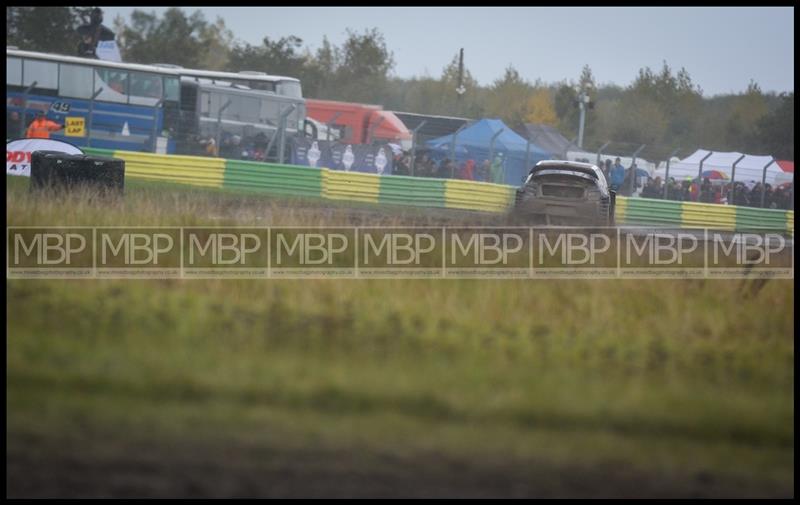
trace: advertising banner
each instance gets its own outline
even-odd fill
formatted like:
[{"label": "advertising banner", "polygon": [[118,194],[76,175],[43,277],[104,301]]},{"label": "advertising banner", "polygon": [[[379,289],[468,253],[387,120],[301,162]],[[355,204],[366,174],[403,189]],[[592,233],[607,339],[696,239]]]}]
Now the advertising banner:
[{"label": "advertising banner", "polygon": [[391,175],[393,170],[393,150],[387,145],[378,145],[344,144],[333,141],[328,141],[304,139],[296,139],[292,144],[291,164],[315,167],[323,167],[335,170]]},{"label": "advertising banner", "polygon": [[12,175],[30,177],[30,166],[32,153],[36,151],[55,151],[62,152],[66,154],[84,154],[82,150],[77,147],[65,142],[50,139],[30,138],[13,140],[7,143],[7,175]]}]

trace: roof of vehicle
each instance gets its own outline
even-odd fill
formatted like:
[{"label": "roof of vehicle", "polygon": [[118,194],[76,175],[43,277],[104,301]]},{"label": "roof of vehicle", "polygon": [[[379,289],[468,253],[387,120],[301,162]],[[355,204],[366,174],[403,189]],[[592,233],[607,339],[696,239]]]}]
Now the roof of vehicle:
[{"label": "roof of vehicle", "polygon": [[532,171],[538,168],[546,167],[551,168],[568,170],[575,169],[579,171],[584,171],[591,170],[598,178],[602,176],[602,172],[596,165],[589,163],[569,161],[559,160],[542,160],[533,167]]}]

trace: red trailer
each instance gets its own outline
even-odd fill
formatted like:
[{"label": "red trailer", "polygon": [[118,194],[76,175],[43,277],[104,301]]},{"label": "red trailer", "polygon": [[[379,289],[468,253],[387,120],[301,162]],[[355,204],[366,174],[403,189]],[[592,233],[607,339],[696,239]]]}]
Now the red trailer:
[{"label": "red trailer", "polygon": [[411,133],[394,113],[383,110],[382,106],[324,100],[306,99],[307,116],[321,123],[326,124],[333,121],[333,128],[339,128],[341,132],[340,142],[355,144],[369,144],[376,140],[383,140],[405,145],[411,144]]}]

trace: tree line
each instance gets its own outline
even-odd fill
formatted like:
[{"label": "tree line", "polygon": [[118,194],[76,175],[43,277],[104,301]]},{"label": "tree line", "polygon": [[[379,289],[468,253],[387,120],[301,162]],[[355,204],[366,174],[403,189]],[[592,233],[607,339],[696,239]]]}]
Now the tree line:
[{"label": "tree line", "polygon": [[[231,71],[254,70],[300,78],[306,97],[379,104],[391,110],[472,118],[499,117],[516,130],[526,123],[551,124],[570,140],[576,137],[579,123],[578,93],[581,88],[589,95],[592,108],[586,114],[584,147],[592,151],[608,140],[633,145],[644,144],[663,148],[655,156],[664,156],[671,147],[684,147],[684,153],[702,147],[707,149],[772,155],[780,159],[793,159],[794,125],[794,93],[764,93],[754,81],[741,93],[706,97],[684,68],[673,69],[665,61],[661,69],[642,68],[629,85],[597,84],[589,65],[584,66],[576,78],[550,83],[525,78],[511,65],[493,82],[481,87],[465,64],[462,81],[466,91],[462,96],[455,92],[458,85],[458,47],[438,76],[397,77],[393,73],[395,58],[380,31],[375,28],[361,32],[349,30],[342,45],[332,44],[326,37],[315,51],[296,36],[273,38],[265,36],[259,45],[237,40],[221,18],[210,22],[200,10],[190,13],[172,7],[160,15],[137,8],[128,19],[117,17],[112,24],[124,61],[140,63],[169,63],[194,68]],[[84,22],[90,7],[7,7],[7,44],[30,50],[63,53],[78,42],[75,28]]]}]

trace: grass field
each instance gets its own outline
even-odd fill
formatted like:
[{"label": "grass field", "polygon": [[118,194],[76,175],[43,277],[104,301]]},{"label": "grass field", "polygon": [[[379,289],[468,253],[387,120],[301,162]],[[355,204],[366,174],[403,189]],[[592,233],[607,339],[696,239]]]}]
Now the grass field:
[{"label": "grass field", "polygon": [[[156,280],[7,280],[7,482],[10,496],[765,496],[794,496],[794,325],[792,280],[773,280],[757,287],[748,281],[432,280]],[[348,224],[348,207],[139,183],[127,186],[124,199],[107,203],[79,193],[70,197],[28,194],[26,180],[7,177],[7,225],[275,225]],[[383,224],[423,224],[437,218],[476,223],[485,218],[469,214],[449,215],[422,210],[393,209],[382,218],[358,217]]]}]

